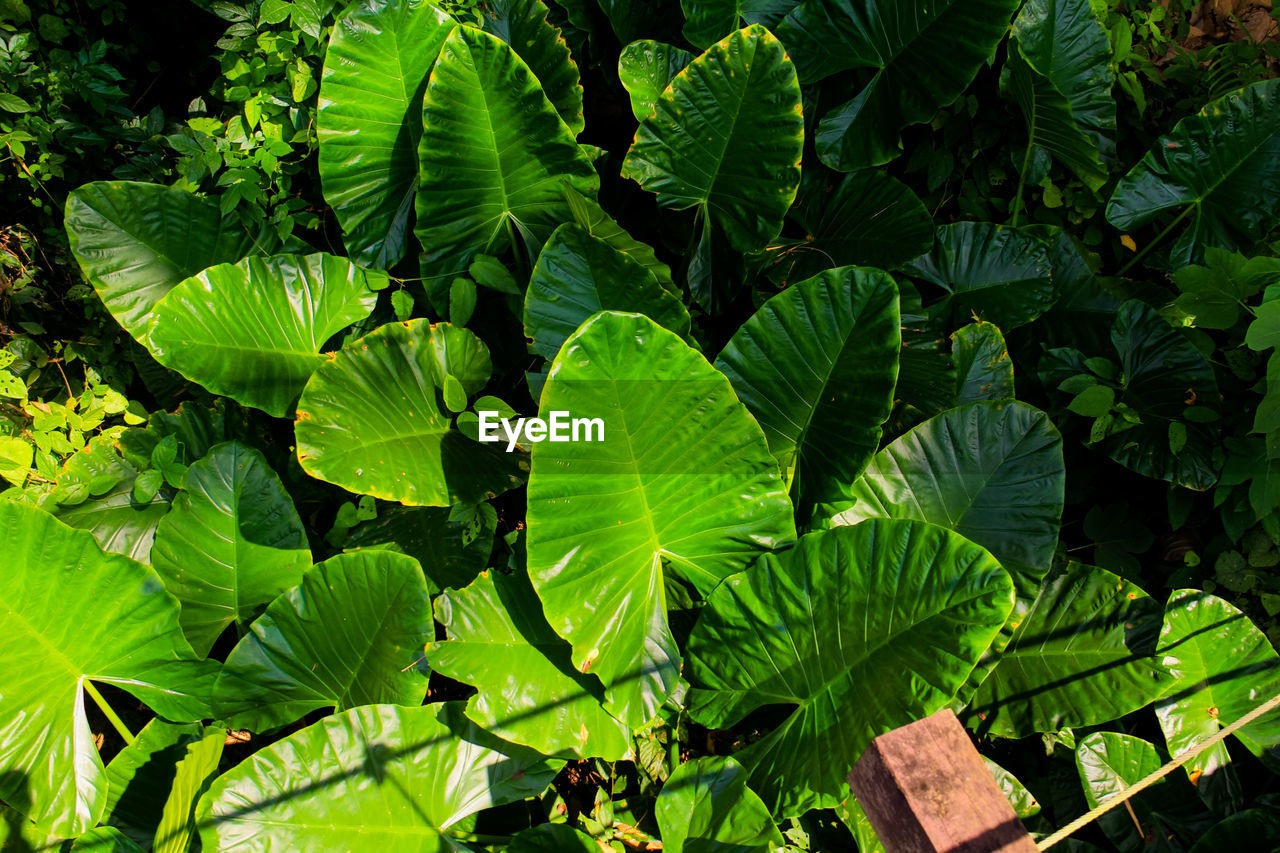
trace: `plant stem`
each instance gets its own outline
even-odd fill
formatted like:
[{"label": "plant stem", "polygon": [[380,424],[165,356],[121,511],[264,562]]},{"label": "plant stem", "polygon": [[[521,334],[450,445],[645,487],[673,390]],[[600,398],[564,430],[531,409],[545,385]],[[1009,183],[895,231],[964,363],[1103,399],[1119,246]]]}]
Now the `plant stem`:
[{"label": "plant stem", "polygon": [[88,678],[83,683],[86,691],[128,746],[135,742],[135,737]]},{"label": "plant stem", "polygon": [[1158,235],[1131,259],[1121,267],[1116,276],[1121,276],[1141,260],[1153,248],[1157,245],[1194,209],[1195,205],[1189,205],[1161,231]]}]

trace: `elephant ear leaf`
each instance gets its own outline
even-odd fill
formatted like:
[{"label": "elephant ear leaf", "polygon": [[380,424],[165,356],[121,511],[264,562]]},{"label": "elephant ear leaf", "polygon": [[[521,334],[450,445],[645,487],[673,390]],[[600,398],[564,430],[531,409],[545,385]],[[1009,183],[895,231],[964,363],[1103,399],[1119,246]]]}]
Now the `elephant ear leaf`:
[{"label": "elephant ear leaf", "polygon": [[782,469],[797,485],[797,492],[807,504],[848,498],[848,489],[879,446],[881,426],[891,412],[901,344],[898,290],[892,278],[879,270],[845,267],[831,270],[793,286],[768,300],[737,332],[716,361],[716,367],[729,378],[739,398],[758,420]]},{"label": "elephant ear leaf", "polygon": [[315,710],[331,706],[340,711],[360,705],[386,703],[417,705],[426,697],[427,679],[415,664],[421,659],[423,644],[434,635],[429,592],[420,566],[413,558],[379,549],[335,556],[307,570],[298,586],[276,598],[229,654],[216,683],[213,698],[215,715],[257,732],[289,724]]},{"label": "elephant ear leaf", "polygon": [[428,278],[463,273],[477,254],[500,255],[518,233],[528,252],[543,244],[554,228],[572,217],[561,182],[584,194],[594,195],[600,183],[596,171],[525,61],[502,40],[482,31],[458,26],[447,39],[431,75],[424,98],[423,132],[419,146],[419,176],[416,234],[424,249],[423,272]]},{"label": "elephant ear leaf", "polygon": [[233,623],[245,628],[274,597],[296,585],[312,561],[304,529],[286,489],[261,453],[236,441],[216,445],[206,457],[190,466],[184,480],[184,491],[175,498],[171,511],[159,522],[151,555],[153,565],[181,606],[180,625],[193,647],[199,654],[206,654],[223,630]]},{"label": "elephant ear leaf", "polygon": [[755,25],[729,34],[679,72],[657,100],[653,115],[644,118],[623,164],[622,176],[636,180],[644,189],[657,193],[660,206],[682,209],[698,207],[702,215],[722,229],[732,247],[741,253],[760,250],[777,235],[799,186],[803,136],[801,95],[794,69],[781,43],[762,26]]},{"label": "elephant ear leaf", "polygon": [[750,570],[730,577],[712,593],[688,641],[689,679],[694,688],[687,702],[694,719],[710,728],[723,728],[767,705],[791,705],[795,709],[777,729],[734,755],[748,771],[748,781],[778,820],[817,808],[833,807],[849,795],[846,773],[874,737],[941,709],[962,685],[1011,612],[1014,592],[1008,575],[988,552],[949,530],[918,522],[879,518],[853,527],[808,534],[793,549],[761,558]]},{"label": "elephant ear leaf", "polygon": [[930,120],[938,108],[949,105],[964,91],[1004,36],[1020,0],[899,0],[895,3],[872,0],[802,0],[775,29],[796,64],[801,79],[806,85],[847,69],[866,69],[866,85],[853,99],[831,110],[820,122],[816,135],[817,154],[825,164],[840,171],[851,171],[888,162],[901,154],[900,133],[905,127]]},{"label": "elephant ear leaf", "polygon": [[416,147],[421,133],[423,91],[442,44],[456,25],[449,15],[433,3],[414,0],[364,0],[335,23],[325,56],[316,115],[320,174],[324,197],[342,228],[347,251],[354,261],[387,270],[401,259],[407,247],[413,199],[418,180]]},{"label": "elephant ear leaf", "polygon": [[564,341],[588,318],[602,310],[642,313],[683,337],[689,334],[691,319],[683,303],[661,285],[654,275],[636,260],[572,224],[566,224],[556,230],[543,248],[533,269],[525,297],[524,314],[525,335],[532,340],[531,350],[547,358],[554,358]]},{"label": "elephant ear leaf", "polygon": [[71,249],[85,277],[121,326],[140,342],[145,342],[155,306],[177,284],[212,265],[234,262],[249,254],[270,251],[275,244],[261,246],[237,220],[224,219],[217,204],[182,190],[155,184],[110,181],[86,184],[68,194],[64,221]]},{"label": "elephant ear leaf", "polygon": [[1128,230],[1144,225],[1167,211],[1180,210],[1172,225],[1191,216],[1191,224],[1178,239],[1170,252],[1175,268],[1202,261],[1204,248],[1210,246],[1236,251],[1248,249],[1276,225],[1280,215],[1280,171],[1273,166],[1280,157],[1280,80],[1272,79],[1256,83],[1211,102],[1200,113],[1183,119],[1119,182],[1107,206],[1106,217],[1115,227]]},{"label": "elephant ear leaf", "polygon": [[1116,108],[1111,93],[1114,78],[1109,37],[1088,3],[1065,0],[1033,0],[1024,5],[1014,23],[1015,46],[1011,46],[1009,60],[1001,79],[1002,88],[1010,92],[1022,111],[1028,126],[1029,144],[1039,146],[1075,172],[1095,192],[1108,178],[1106,163],[1113,158],[1115,148]]},{"label": "elephant ear leaf", "polygon": [[585,128],[583,112],[583,92],[577,67],[558,28],[549,23],[547,6],[540,0],[495,0],[484,5],[482,13],[482,28],[506,42],[528,65],[564,122],[576,136]]},{"label": "elephant ear leaf", "polygon": [[87,719],[82,689],[96,695],[92,682],[111,684],[128,691],[162,717],[177,721],[210,717],[209,698],[218,664],[197,658],[179,628],[179,606],[152,569],[121,555],[103,552],[89,533],[73,529],[40,510],[10,502],[0,502],[0,622],[6,642],[0,650],[0,729],[7,733],[0,745],[0,765],[11,771],[0,775],[0,798],[23,809],[52,835],[74,838],[98,822],[107,805],[107,778]]},{"label": "elephant ear leaf", "polygon": [[442,399],[448,377],[456,379],[467,396],[475,396],[489,379],[492,368],[488,349],[476,335],[461,327],[417,320],[387,324],[344,347],[312,375],[300,398],[295,429],[299,462],[308,474],[358,493],[419,506],[448,506],[460,502],[478,503],[521,483],[520,455],[505,453],[495,445],[477,443],[457,429]]},{"label": "elephant ear leaf", "polygon": [[[707,595],[725,576],[744,569],[762,550],[787,544],[794,539],[792,509],[762,432],[723,376],[674,334],[640,315],[603,312],[584,323],[560,348],[540,397],[543,420],[557,411],[603,424],[603,441],[535,443],[528,492],[528,568],[552,629],[572,644],[575,669],[598,676],[606,688],[606,709],[634,728],[647,722],[676,687],[680,661],[667,616],[668,603]],[[590,588],[597,606],[582,607],[582,590]]]},{"label": "elephant ear leaf", "polygon": [[238,263],[214,266],[179,284],[156,306],[148,347],[158,361],[211,391],[284,418],[315,369],[326,359],[319,351],[331,337],[349,325],[368,316],[376,304],[377,294],[389,281],[384,273],[363,270],[346,259],[326,254],[248,257]]},{"label": "elephant ear leaf", "polygon": [[262,749],[216,779],[199,802],[194,818],[205,850],[368,850],[371,843],[384,848],[441,851],[462,849],[444,833],[462,819],[481,810],[538,795],[556,774],[537,753],[501,742],[460,718],[458,702],[412,707],[385,704],[360,707],[324,719]]},{"label": "elephant ear leaf", "polygon": [[619,79],[628,93],[635,119],[642,122],[655,113],[655,105],[674,77],[693,60],[693,55],[689,52],[665,43],[647,39],[631,43],[621,52],[618,69]]},{"label": "elephant ear leaf", "polygon": [[657,799],[655,816],[661,830],[663,850],[673,853],[699,853],[703,851],[720,851],[726,853],[762,853],[777,849],[785,842],[762,800],[747,785],[747,772],[730,756],[709,756],[683,763],[667,779]]}]

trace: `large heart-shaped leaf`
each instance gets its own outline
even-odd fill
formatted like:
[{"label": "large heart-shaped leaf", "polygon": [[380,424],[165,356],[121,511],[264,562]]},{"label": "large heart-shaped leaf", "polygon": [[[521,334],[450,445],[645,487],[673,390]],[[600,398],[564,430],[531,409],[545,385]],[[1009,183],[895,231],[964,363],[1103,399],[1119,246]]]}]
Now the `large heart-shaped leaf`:
[{"label": "large heart-shaped leaf", "polygon": [[151,844],[162,815],[163,806],[176,774],[176,765],[185,756],[187,746],[201,739],[204,727],[198,723],[173,724],[155,717],[136,734],[134,742],[125,746],[106,766],[108,798],[101,822],[117,828],[141,845]]},{"label": "large heart-shaped leaf", "polygon": [[805,174],[796,204],[787,215],[805,231],[804,240],[779,239],[785,246],[776,259],[787,282],[805,278],[831,266],[861,265],[891,269],[928,252],[934,242],[935,228],[931,215],[921,200],[904,184],[892,177],[875,170],[867,170],[831,179],[822,173]]},{"label": "large heart-shaped leaf", "polygon": [[1056,547],[1065,491],[1065,473],[1060,435],[1045,414],[1026,404],[980,402],[949,410],[908,432],[876,455],[850,492],[856,503],[833,517],[833,525],[847,525],[878,517],[917,519],[948,527],[989,550],[1012,575],[1021,596],[1031,597],[1049,568]]},{"label": "large heart-shaped leaf", "polygon": [[615,249],[627,255],[650,271],[665,288],[677,296],[682,294],[672,281],[670,267],[658,259],[652,247],[634,238],[603,210],[596,201],[566,186],[565,195],[571,209],[576,224]]},{"label": "large heart-shaped leaf", "polygon": [[1280,154],[1280,80],[1266,80],[1226,95],[1207,105],[1200,113],[1181,120],[1118,184],[1107,206],[1107,219],[1116,227],[1129,230],[1151,221],[1164,212],[1182,208],[1177,220],[1193,216],[1192,225],[1178,238],[1170,254],[1176,267],[1199,261],[1206,245],[1233,250],[1247,249],[1275,226],[1280,215],[1280,171],[1273,167]]},{"label": "large heart-shaped leaf", "polygon": [[448,37],[429,80],[424,100],[423,133],[419,146],[419,176],[416,234],[424,249],[424,275],[441,276],[463,272],[477,253],[496,255],[511,246],[517,231],[529,251],[543,243],[556,226],[572,218],[561,182],[592,196],[600,183],[592,164],[556,111],[530,67],[503,41],[484,32],[460,26]]},{"label": "large heart-shaped leaf", "polygon": [[583,92],[577,68],[559,29],[549,23],[547,6],[540,0],[492,0],[483,7],[481,23],[484,30],[502,39],[525,61],[562,119],[575,136],[585,128],[583,113]]},{"label": "large heart-shaped leaf", "polygon": [[316,709],[333,706],[340,711],[360,705],[382,703],[421,704],[428,684],[418,668],[423,644],[434,636],[429,594],[419,564],[410,557],[385,551],[372,550],[336,556],[309,569],[298,586],[273,601],[228,656],[214,690],[214,713],[257,732],[287,724]]},{"label": "large heart-shaped leaf", "polygon": [[449,639],[427,645],[427,662],[432,670],[475,687],[480,692],[467,703],[466,714],[479,726],[511,742],[529,746],[546,755],[574,758],[598,757],[615,762],[631,752],[630,730],[601,708],[601,685],[593,676],[581,674],[573,669],[570,646],[548,626],[539,600],[526,576],[484,573],[466,589],[448,591],[436,601],[436,614]]},{"label": "large heart-shaped leaf", "polygon": [[971,402],[1012,399],[1015,393],[1013,364],[1000,329],[991,323],[979,321],[959,328],[952,336],[952,355],[956,370],[957,405],[963,405]]},{"label": "large heart-shaped leaf", "polygon": [[622,176],[634,179],[645,189],[657,193],[660,206],[683,209],[699,206],[703,215],[720,226],[735,250],[746,252],[762,248],[778,234],[799,185],[803,135],[800,92],[794,69],[780,42],[763,27],[755,25],[728,35],[680,71],[656,102],[654,114],[642,121],[622,168]]},{"label": "large heart-shaped leaf", "polygon": [[901,340],[898,290],[892,278],[879,270],[845,267],[828,271],[788,289],[770,299],[734,335],[714,365],[729,378],[738,396],[758,421],[783,472],[797,483],[797,492],[806,503],[841,500],[879,446],[881,425],[891,413]]},{"label": "large heart-shaped leaf", "polygon": [[222,631],[233,623],[246,628],[264,606],[282,592],[296,585],[312,562],[306,534],[288,493],[261,453],[236,441],[214,446],[209,455],[189,468],[184,481],[184,492],[175,499],[170,513],[160,522],[151,556],[154,568],[181,605],[180,625],[196,652],[206,655]]},{"label": "large heart-shaped leaf", "polygon": [[700,49],[704,49],[739,27],[744,18],[748,24],[762,24],[767,27],[774,27],[795,4],[797,0],[679,0],[685,16],[683,32],[688,41]]},{"label": "large heart-shaped leaf", "polygon": [[[1239,719],[1264,701],[1280,693],[1280,658],[1266,636],[1239,610],[1221,598],[1195,590],[1175,590],[1166,606],[1158,651],[1162,664],[1177,680],[1157,706],[1157,714],[1171,755],[1181,753]],[[1280,767],[1280,712],[1272,712],[1239,730],[1234,737],[1273,769]],[[1201,771],[1209,774],[1228,759],[1225,749],[1216,746],[1196,760]],[[1197,764],[1187,766],[1192,773]]]},{"label": "large heart-shaped leaf", "polygon": [[410,216],[418,179],[416,150],[421,131],[423,91],[444,40],[455,26],[453,19],[429,0],[363,0],[334,24],[325,56],[316,114],[316,130],[319,143],[319,173],[325,199],[342,227],[347,251],[355,261],[385,270],[395,265],[407,249]]},{"label": "large heart-shaped leaf", "polygon": [[994,671],[984,680],[969,704],[967,723],[983,732],[1005,737],[1025,737],[1037,732],[1055,732],[1065,728],[1098,724],[1124,716],[1154,701],[1170,684],[1155,655],[1162,610],[1143,590],[1105,570],[1074,563],[1066,571],[1048,580],[1026,615],[1021,618],[1006,649],[997,656]]},{"label": "large heart-shaped leaf", "polygon": [[[588,321],[561,347],[540,397],[542,418],[557,410],[603,421],[603,442],[535,444],[528,493],[528,567],[552,628],[572,644],[575,668],[598,675],[608,690],[606,708],[634,728],[648,720],[676,686],[680,659],[665,615],[678,581],[703,596],[725,576],[744,568],[760,551],[789,543],[794,537],[791,506],[762,433],[725,378],[675,335],[642,316],[603,312]],[[583,591],[589,589],[592,606],[583,607]]]},{"label": "large heart-shaped leaf", "polygon": [[620,81],[628,93],[633,113],[637,121],[643,121],[654,114],[657,102],[674,77],[693,60],[693,54],[680,48],[650,39],[636,41],[626,46],[619,57],[618,74]]},{"label": "large heart-shaped leaf", "polygon": [[695,719],[711,728],[723,728],[760,707],[776,704],[797,706],[774,732],[734,755],[750,772],[749,782],[778,819],[837,804],[848,792],[847,771],[875,736],[941,709],[961,686],[1010,613],[1014,596],[1008,575],[989,553],[949,530],[917,522],[879,518],[854,527],[808,534],[792,550],[762,557],[748,572],[728,578],[711,596],[689,640],[690,709]]},{"label": "large heart-shaped leaf", "polygon": [[1070,168],[1095,191],[1107,180],[1106,162],[1115,155],[1116,106],[1111,94],[1114,76],[1111,61],[1111,47],[1107,33],[1087,0],[1033,0],[1024,4],[1013,26],[1017,45],[1012,47],[1001,83],[1011,91],[1027,120],[1029,144],[1039,146]]},{"label": "large heart-shaped leaf", "polygon": [[456,703],[408,708],[391,705],[364,706],[325,719],[255,753],[216,780],[200,801],[195,815],[204,849],[223,851],[373,850],[458,851],[467,849],[449,838],[449,828],[465,817],[487,807],[517,801],[540,793],[556,773],[531,751],[506,745],[460,719]]},{"label": "large heart-shaped leaf", "polygon": [[935,250],[913,261],[904,268],[908,274],[938,286],[947,293],[942,300],[930,306],[930,315],[943,321],[957,323],[974,314],[997,325],[1006,332],[1035,319],[1051,307],[1055,299],[1048,251],[1042,243],[1029,234],[991,223],[962,222],[938,228]]},{"label": "large heart-shaped leaf", "polygon": [[88,680],[120,686],[169,720],[194,720],[209,716],[209,695],[217,665],[197,658],[178,629],[178,605],[152,570],[124,556],[103,552],[88,533],[70,528],[38,509],[0,501],[0,623],[6,641],[0,651],[0,765],[10,771],[0,775],[0,797],[15,807],[25,807],[52,834],[73,838],[97,822],[107,804],[106,776],[88,723],[82,691]]},{"label": "large heart-shaped leaf", "polygon": [[85,184],[68,194],[64,222],[71,248],[84,275],[117,321],[135,338],[144,342],[155,305],[178,283],[208,267],[236,261],[248,254],[272,250],[273,245],[259,245],[237,220],[224,219],[216,204],[179,189],[153,184],[115,181]]},{"label": "large heart-shaped leaf", "polygon": [[375,307],[377,290],[388,285],[385,274],[362,270],[344,258],[321,254],[250,257],[237,263],[214,266],[180,283],[156,306],[147,345],[158,361],[211,391],[284,418],[312,373],[325,360],[319,350],[337,332],[368,315]]},{"label": "large heart-shaped leaf", "polygon": [[783,845],[783,839],[763,802],[747,785],[747,774],[738,762],[727,756],[710,756],[684,763],[674,770],[665,783],[655,805],[655,816],[661,830],[663,850],[673,853],[766,853]]},{"label": "large heart-shaped leaf", "polygon": [[296,432],[298,458],[307,473],[355,492],[410,505],[448,506],[461,501],[476,503],[519,484],[518,457],[492,444],[479,444],[454,428],[441,400],[447,377],[454,376],[468,395],[475,395],[489,379],[492,363],[482,340],[464,328],[416,320],[388,324],[346,346],[315,372],[300,397]]},{"label": "large heart-shaped leaf", "polygon": [[566,224],[556,230],[543,248],[531,274],[524,304],[525,335],[532,340],[531,350],[547,358],[554,358],[564,341],[588,318],[602,310],[643,313],[659,324],[684,337],[688,337],[691,321],[688,311],[678,298],[663,287],[653,275],[637,261],[573,224]]},{"label": "large heart-shaped leaf", "polygon": [[852,99],[824,116],[816,135],[817,152],[824,163],[843,172],[892,161],[901,152],[900,133],[906,126],[930,120],[938,108],[951,104],[970,83],[1006,33],[1019,0],[803,0],[776,29],[795,62],[801,79],[808,84],[840,71],[857,68],[868,69],[866,87]]}]

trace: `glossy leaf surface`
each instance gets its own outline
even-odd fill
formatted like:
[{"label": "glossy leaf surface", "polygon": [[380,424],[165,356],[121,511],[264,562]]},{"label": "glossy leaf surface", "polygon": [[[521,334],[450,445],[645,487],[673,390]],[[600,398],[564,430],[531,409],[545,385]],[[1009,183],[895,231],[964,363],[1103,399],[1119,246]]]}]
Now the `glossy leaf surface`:
[{"label": "glossy leaf surface", "polygon": [[228,656],[214,690],[214,713],[256,732],[288,724],[319,708],[334,707],[340,711],[360,705],[383,703],[419,705],[426,694],[427,680],[415,664],[422,658],[422,647],[433,635],[430,599],[419,565],[412,558],[382,550],[339,555],[309,569],[298,586],[273,601]]},{"label": "glossy leaf surface", "polygon": [[800,814],[813,807],[831,807],[848,795],[847,770],[875,736],[942,708],[959,689],[1010,613],[1014,595],[1008,575],[986,551],[948,530],[917,522],[878,518],[853,527],[808,534],[792,550],[762,558],[749,571],[729,578],[712,595],[689,640],[690,709],[696,721],[719,729],[768,704],[795,705],[793,713],[769,735],[734,755],[748,770],[750,783],[777,818]]},{"label": "glossy leaf surface", "polygon": [[[676,583],[703,596],[725,576],[742,569],[763,550],[787,544],[794,538],[791,506],[761,430],[735,396],[728,381],[677,336],[641,316],[605,312],[591,319],[567,340],[554,362],[541,396],[541,416],[557,410],[604,421],[604,442],[535,444],[528,494],[528,567],[552,628],[572,644],[574,668],[597,675],[606,687],[606,709],[635,728],[647,721],[675,687],[680,660],[665,614]],[[591,589],[591,606],[583,606],[584,589]],[[670,417],[654,418],[655,411],[669,412]]]},{"label": "glossy leaf surface", "polygon": [[185,491],[177,496],[169,514],[160,521],[151,555],[154,568],[181,605],[180,625],[196,652],[206,655],[224,629],[234,623],[246,628],[266,604],[282,592],[295,586],[312,562],[306,534],[288,493],[261,453],[236,441],[216,445],[207,456],[189,468],[184,483]]},{"label": "glossy leaf surface", "polygon": [[681,209],[701,207],[704,216],[719,225],[736,251],[758,250],[777,235],[799,185],[803,135],[800,92],[795,71],[780,42],[761,26],[752,26],[729,35],[695,59],[675,77],[656,102],[653,115],[643,120],[623,165],[622,176],[636,180],[646,190],[657,193],[660,206]]},{"label": "glossy leaf surface", "polygon": [[548,22],[548,7],[540,0],[495,0],[484,7],[481,21],[483,29],[505,41],[528,65],[561,118],[576,136],[584,130],[583,93],[577,67],[559,29]]},{"label": "glossy leaf surface", "polygon": [[901,341],[898,290],[892,278],[877,270],[847,267],[826,272],[791,287],[770,299],[739,329],[714,363],[730,380],[737,395],[760,424],[785,476],[798,483],[797,492],[807,502],[835,501],[848,496],[848,490],[879,446],[881,426],[891,411]]},{"label": "glossy leaf surface", "polygon": [[364,318],[375,308],[377,290],[387,286],[386,275],[366,272],[346,259],[324,254],[249,257],[237,263],[214,266],[178,284],[156,307],[147,346],[158,361],[212,391],[279,417],[286,417],[309,377],[324,360],[319,351],[330,338],[347,326]]},{"label": "glossy leaf surface", "polygon": [[763,801],[747,786],[747,772],[730,756],[708,756],[681,764],[669,777],[657,799],[655,815],[662,834],[663,849],[678,853],[766,853],[784,842]]},{"label": "glossy leaf surface", "polygon": [[633,113],[637,121],[642,121],[655,114],[656,104],[672,79],[692,61],[694,54],[672,45],[650,39],[634,41],[624,48],[619,58],[618,74],[620,81],[628,93]]},{"label": "glossy leaf surface", "polygon": [[979,321],[959,328],[952,336],[952,354],[956,369],[958,405],[987,400],[1004,400],[1014,398],[1014,367],[1000,329],[992,323]]},{"label": "glossy leaf surface", "polygon": [[216,665],[197,659],[178,627],[178,606],[152,570],[126,557],[103,552],[89,534],[69,528],[41,510],[0,501],[0,551],[7,555],[0,565],[0,629],[8,639],[0,653],[0,765],[13,771],[0,776],[0,797],[11,803],[29,803],[32,815],[51,833],[74,838],[96,823],[107,805],[107,780],[88,722],[82,690],[87,679],[121,687],[170,720],[193,720],[209,716],[208,700]]},{"label": "glossy leaf surface", "polygon": [[455,26],[453,19],[429,0],[364,0],[335,23],[325,56],[316,115],[319,150],[319,172],[325,199],[342,227],[346,249],[353,260],[382,270],[396,265],[407,248],[413,200],[418,180],[416,147],[421,134],[423,92],[441,46]]}]

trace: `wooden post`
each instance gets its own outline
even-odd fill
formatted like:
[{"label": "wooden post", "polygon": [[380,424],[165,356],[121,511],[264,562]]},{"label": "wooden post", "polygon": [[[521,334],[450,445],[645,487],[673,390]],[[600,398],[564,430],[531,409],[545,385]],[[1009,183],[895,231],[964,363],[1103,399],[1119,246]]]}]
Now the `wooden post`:
[{"label": "wooden post", "polygon": [[952,710],[945,710],[876,738],[859,759],[849,777],[854,794],[888,853],[1037,853],[1037,847],[1020,822]]}]

